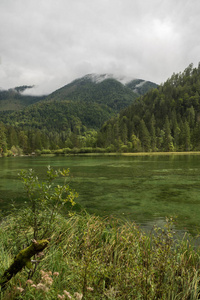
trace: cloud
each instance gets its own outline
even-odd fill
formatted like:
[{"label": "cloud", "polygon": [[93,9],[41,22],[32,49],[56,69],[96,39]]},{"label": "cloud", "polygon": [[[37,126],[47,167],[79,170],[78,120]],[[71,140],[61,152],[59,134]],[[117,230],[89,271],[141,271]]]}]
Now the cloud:
[{"label": "cloud", "polygon": [[76,78],[89,73],[111,73],[149,80],[159,83],[163,82],[175,72],[183,71],[192,61],[196,65],[199,60],[200,39],[199,34],[200,19],[199,21],[200,5],[199,0],[150,0],[75,0],[28,0],[20,0],[16,1],[10,0],[0,0],[0,55],[1,59],[0,70],[0,87],[7,88],[25,84],[36,86],[33,92],[38,94],[49,93]]}]

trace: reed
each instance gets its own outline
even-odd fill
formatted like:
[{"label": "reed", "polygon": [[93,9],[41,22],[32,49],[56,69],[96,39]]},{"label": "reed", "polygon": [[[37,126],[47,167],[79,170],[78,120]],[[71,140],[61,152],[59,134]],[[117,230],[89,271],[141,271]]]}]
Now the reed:
[{"label": "reed", "polygon": [[[64,217],[58,214],[54,228],[49,236],[51,240],[48,247],[45,251],[43,258],[39,260],[37,267],[31,278],[25,269],[11,280],[6,291],[1,293],[1,299],[149,299],[199,299],[199,274],[199,251],[192,243],[189,236],[185,235],[182,240],[176,240],[172,220],[166,220],[165,228],[154,228],[150,234],[146,234],[134,223],[124,223],[114,219],[105,219],[85,213]],[[20,241],[23,242],[23,232],[14,239],[13,229],[17,219],[16,215],[8,220],[3,222],[0,230],[1,250],[1,274],[8,265],[17,252]],[[8,234],[4,235],[6,227]]]}]

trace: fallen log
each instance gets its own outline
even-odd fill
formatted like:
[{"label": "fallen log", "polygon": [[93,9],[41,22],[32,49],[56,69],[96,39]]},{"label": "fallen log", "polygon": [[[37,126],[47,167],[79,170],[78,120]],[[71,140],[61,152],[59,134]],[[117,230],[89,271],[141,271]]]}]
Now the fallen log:
[{"label": "fallen log", "polygon": [[26,267],[30,269],[32,268],[31,257],[40,252],[44,250],[47,246],[49,242],[48,240],[39,240],[41,241],[32,240],[32,244],[28,247],[20,251],[16,257],[15,257],[13,262],[7,270],[6,269],[4,273],[0,278],[0,283],[1,289],[5,289],[6,285],[10,279],[14,276],[20,271],[22,270],[22,268],[26,266]]}]

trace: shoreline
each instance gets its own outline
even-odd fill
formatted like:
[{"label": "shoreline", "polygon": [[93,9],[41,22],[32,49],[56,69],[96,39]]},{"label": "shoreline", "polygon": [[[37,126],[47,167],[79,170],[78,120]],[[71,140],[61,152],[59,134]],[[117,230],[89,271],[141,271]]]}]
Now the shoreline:
[{"label": "shoreline", "polygon": [[[185,151],[180,152],[135,152],[121,153],[117,152],[107,153],[97,153],[93,152],[89,153],[59,153],[61,154],[56,153],[52,153],[38,154],[40,155],[35,154],[23,155],[9,156],[10,159],[10,157],[35,157],[40,156],[44,157],[64,156],[160,156],[185,155],[200,155],[200,151]],[[8,157],[8,156],[0,156],[2,158]]]},{"label": "shoreline", "polygon": [[182,151],[184,152],[146,152],[130,153],[121,153],[121,155],[130,156],[148,156],[165,155],[200,155],[200,151],[184,151],[186,152]]}]

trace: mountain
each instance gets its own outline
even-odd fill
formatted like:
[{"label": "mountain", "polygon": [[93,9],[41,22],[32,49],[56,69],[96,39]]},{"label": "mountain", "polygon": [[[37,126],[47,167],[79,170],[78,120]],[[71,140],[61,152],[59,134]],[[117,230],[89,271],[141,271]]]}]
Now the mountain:
[{"label": "mountain", "polygon": [[133,100],[137,98],[140,95],[146,93],[150,89],[158,86],[154,83],[139,79],[133,79],[126,77],[117,77],[111,74],[88,74],[81,78],[75,80],[47,96],[32,96],[23,94],[23,92],[34,87],[35,86],[20,86],[7,90],[0,90],[0,111],[9,111],[9,112],[21,110],[28,106],[44,100],[63,100],[84,101],[88,102],[90,101],[107,105],[117,112],[131,104]]},{"label": "mountain", "polygon": [[88,74],[83,77],[75,80],[69,84],[56,91],[49,96],[47,100],[53,99],[54,100],[62,100],[66,99],[73,100],[90,101],[108,105],[109,106],[118,111],[132,103],[133,99],[136,99],[139,95],[143,95],[149,90],[158,86],[157,84],[147,81],[140,79],[132,79],[125,77],[117,77],[112,74]]},{"label": "mountain", "polygon": [[149,91],[144,95],[137,99],[133,104],[122,111],[118,116],[107,121],[102,127],[98,136],[97,143],[97,147],[111,147],[112,151],[134,152],[143,151],[147,152],[156,151],[200,151],[200,64],[194,69],[192,64],[185,69],[183,73],[175,74],[164,83],[157,88]]},{"label": "mountain", "polygon": [[[82,131],[83,126],[94,129],[100,128],[106,120],[114,116],[122,110],[134,102],[138,96],[134,91],[124,84],[115,79],[113,75],[103,74],[104,75],[91,74],[75,80],[69,84],[57,90],[48,96],[44,97],[23,96],[23,95],[19,93],[27,87],[19,87],[8,91],[2,92],[2,103],[7,103],[7,108],[19,110],[19,108],[25,108],[12,114],[1,115],[1,119],[5,124],[7,123],[24,128],[40,128],[60,131],[69,129],[73,131],[76,126],[80,127]],[[6,110],[3,104],[1,110]]]},{"label": "mountain", "polygon": [[44,99],[44,97],[40,96],[41,97],[35,96],[29,96],[21,94],[24,91],[33,87],[34,86],[20,86],[12,89],[6,90],[0,90],[0,111],[17,111],[22,109],[39,101]]},{"label": "mountain", "polygon": [[133,103],[133,101],[139,96],[131,90],[115,79],[107,78],[102,81],[98,82],[94,82],[92,78],[87,75],[81,78],[76,80],[69,84],[56,91],[50,95],[46,99],[47,101],[51,100],[55,101],[64,100],[69,100],[75,102],[79,101],[87,103],[96,103],[100,105],[105,105],[109,108],[114,112],[118,112],[122,109]]},{"label": "mountain", "polygon": [[158,85],[152,82],[143,80],[141,79],[136,79],[132,80],[130,82],[126,83],[126,86],[132,90],[137,94],[139,95],[143,95],[149,91],[150,90],[154,88],[157,88],[158,86]]},{"label": "mountain", "polygon": [[[134,103],[140,95],[126,85],[132,81],[125,78],[116,79],[113,75],[107,74],[98,75],[96,74],[90,74],[75,80],[47,96],[41,97],[26,96],[20,93],[27,87],[19,87],[5,92],[2,101],[7,101],[7,110],[17,110],[13,112],[5,111],[5,102],[0,115],[0,121],[2,121],[5,127],[5,135],[7,135],[7,144],[9,149],[14,145],[18,145],[24,149],[24,152],[30,152],[36,149],[55,149],[63,147],[79,147],[89,145],[94,145],[95,141],[96,131],[100,129],[104,122],[116,116],[122,110]],[[145,81],[138,81],[131,85],[135,90],[141,86],[146,85]]]}]

